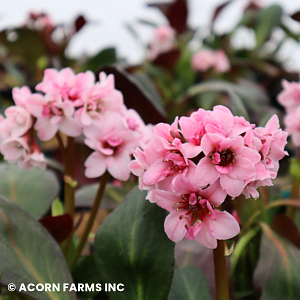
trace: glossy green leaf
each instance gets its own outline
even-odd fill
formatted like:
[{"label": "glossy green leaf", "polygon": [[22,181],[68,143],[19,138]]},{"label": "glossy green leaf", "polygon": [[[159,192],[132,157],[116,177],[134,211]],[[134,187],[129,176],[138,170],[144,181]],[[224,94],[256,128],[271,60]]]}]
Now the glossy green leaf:
[{"label": "glossy green leaf", "polygon": [[95,237],[94,254],[96,265],[99,275],[103,282],[107,282],[120,283],[124,284],[124,291],[109,293],[109,299],[132,299],[130,300],[166,299],[171,285],[174,267],[174,243],[169,240],[164,231],[164,221],[166,214],[164,210],[146,200],[145,201],[146,193],[135,188],[130,192],[117,209],[108,216],[100,227]]},{"label": "glossy green leaf", "polygon": [[0,263],[2,275],[1,278],[1,284],[6,286],[10,283],[15,283],[18,292],[23,282],[26,287],[30,283],[35,285],[39,284],[51,283],[60,284],[61,292],[54,291],[50,292],[40,291],[23,291],[22,293],[28,295],[33,299],[44,300],[76,299],[75,292],[62,292],[64,283],[68,284],[72,284],[72,279],[60,249],[58,245],[40,223],[33,219],[29,214],[25,212],[16,204],[0,196]]},{"label": "glossy green leaf", "polygon": [[272,32],[276,27],[280,25],[281,21],[282,14],[283,12],[281,6],[277,5],[272,5],[270,6],[265,8],[260,11],[257,21],[255,25],[255,31],[257,47],[259,47],[268,39]]},{"label": "glossy green leaf", "polygon": [[4,196],[15,202],[23,209],[32,215],[34,218],[39,219],[49,210],[53,201],[57,198],[59,190],[59,183],[53,172],[48,170],[45,171],[40,169],[22,170],[16,165],[12,165],[5,163],[0,163],[0,195]]},{"label": "glossy green leaf", "polygon": [[298,299],[300,292],[300,250],[287,239],[277,234],[265,223],[260,223],[263,230],[260,251],[260,257],[254,276],[255,285],[262,290],[262,300],[266,300],[270,299],[275,300],[291,300]]},{"label": "glossy green leaf", "polygon": [[175,271],[169,296],[168,295],[168,300],[196,300],[194,299],[201,300],[208,300],[212,299],[208,286],[207,281],[200,269],[195,266],[189,266],[181,268]]}]

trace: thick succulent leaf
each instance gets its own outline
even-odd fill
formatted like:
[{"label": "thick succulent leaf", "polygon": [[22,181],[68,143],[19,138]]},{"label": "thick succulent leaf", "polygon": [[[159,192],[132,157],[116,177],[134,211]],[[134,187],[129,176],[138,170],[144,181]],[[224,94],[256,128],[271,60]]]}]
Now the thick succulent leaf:
[{"label": "thick succulent leaf", "polygon": [[163,225],[166,212],[156,205],[151,203],[145,199],[147,193],[136,188],[130,192],[117,209],[108,216],[100,227],[95,237],[94,256],[99,275],[103,282],[123,283],[126,289],[121,293],[114,292],[109,294],[110,299],[130,299],[134,300],[139,299],[145,300],[150,299],[166,299],[168,295],[171,284],[174,268],[174,243],[169,240],[164,232]]},{"label": "thick succulent leaf", "polygon": [[209,290],[206,279],[200,269],[195,266],[190,266],[184,267],[175,271],[169,296],[168,295],[168,300],[181,300],[183,299],[188,300],[192,300],[196,299],[201,300],[208,300],[212,299]]},{"label": "thick succulent leaf", "polygon": [[44,300],[76,299],[75,292],[63,292],[63,283],[72,284],[72,279],[64,258],[58,245],[53,239],[43,226],[24,211],[16,204],[0,196],[0,252],[1,280],[1,284],[6,286],[10,283],[15,283],[18,292],[22,282],[26,287],[30,283],[35,285],[48,283],[53,284],[59,284],[61,292],[54,291],[50,292],[33,290],[21,291],[33,299]]},{"label": "thick succulent leaf", "polygon": [[21,208],[25,210],[37,219],[41,218],[50,208],[53,201],[57,198],[59,190],[59,183],[53,172],[48,170],[45,171],[40,169],[22,170],[16,165],[12,165],[5,163],[0,163],[0,195],[4,196],[17,203]]},{"label": "thick succulent leaf", "polygon": [[297,299],[300,294],[300,275],[299,271],[300,267],[300,250],[292,242],[276,233],[265,223],[260,223],[263,230],[260,251],[260,257],[254,276],[254,283],[262,292],[262,300],[272,299],[273,300],[279,300],[284,299],[288,300]]}]

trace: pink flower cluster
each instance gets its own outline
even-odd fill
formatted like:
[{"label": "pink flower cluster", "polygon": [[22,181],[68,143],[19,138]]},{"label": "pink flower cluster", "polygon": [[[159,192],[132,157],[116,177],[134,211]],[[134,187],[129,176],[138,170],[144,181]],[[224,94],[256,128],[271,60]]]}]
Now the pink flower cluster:
[{"label": "pink flower cluster", "polygon": [[168,25],[162,25],[155,28],[153,38],[150,44],[150,48],[149,57],[152,60],[156,59],[158,55],[169,51],[173,49],[175,45],[175,34],[176,34],[174,29]]},{"label": "pink flower cluster", "polygon": [[220,73],[224,73],[230,70],[230,64],[228,59],[224,51],[220,49],[215,51],[208,49],[202,49],[193,55],[191,63],[193,68],[198,71],[205,72],[212,68],[213,69],[217,72]]},{"label": "pink flower cluster", "polygon": [[282,80],[283,89],[278,96],[278,102],[284,107],[286,111],[286,115],[284,118],[284,122],[286,127],[285,129],[291,137],[294,144],[299,147],[300,145],[300,82],[289,82],[286,80]]},{"label": "pink flower cluster", "polygon": [[28,87],[13,88],[13,98],[16,105],[5,109],[5,118],[0,118],[0,150],[6,160],[11,163],[18,162],[21,167],[38,166],[46,168],[46,161],[37,144],[34,137],[36,132],[37,137],[42,141],[47,141],[61,133],[70,137],[77,137],[83,134],[85,144],[95,151],[85,161],[86,177],[97,177],[102,175],[107,169],[114,178],[121,180],[127,180],[130,175],[130,171],[127,167],[131,159],[131,149],[142,147],[148,140],[152,128],[145,125],[136,111],[129,109],[124,105],[122,93],[115,89],[113,74],[108,76],[102,72],[99,76],[99,81],[95,83],[95,75],[90,71],[83,73],[75,74],[69,67],[59,71],[52,69],[45,70],[44,77],[41,83],[37,84],[36,89],[39,93],[32,93]]},{"label": "pink flower cluster", "polygon": [[147,198],[170,212],[165,221],[165,230],[169,238],[175,242],[179,241],[185,237],[189,239],[194,239],[208,248],[216,248],[218,239],[228,239],[234,237],[239,231],[239,225],[235,218],[227,212],[218,209],[228,195],[234,198],[244,194],[247,198],[259,196],[257,189],[259,186],[272,185],[271,179],[276,177],[279,166],[278,161],[288,153],[284,149],[286,142],[287,134],[279,128],[279,120],[275,114],[264,127],[256,127],[247,121],[243,117],[233,116],[230,110],[223,106],[215,106],[212,112],[200,109],[187,117],[176,118],[171,125],[160,123],[154,128],[152,139],[143,150],[137,149],[133,151],[135,159],[130,163],[129,167],[133,173],[139,177],[139,189],[148,190]]}]

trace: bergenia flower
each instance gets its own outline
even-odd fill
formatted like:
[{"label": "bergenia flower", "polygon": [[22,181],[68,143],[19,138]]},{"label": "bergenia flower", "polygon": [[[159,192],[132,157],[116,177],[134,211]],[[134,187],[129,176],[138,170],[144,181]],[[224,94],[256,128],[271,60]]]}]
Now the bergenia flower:
[{"label": "bergenia flower", "polygon": [[224,73],[229,71],[230,69],[230,64],[228,58],[225,53],[222,49],[219,49],[215,51],[210,49],[202,49],[194,54],[192,57],[191,62],[193,69],[197,71],[205,72],[211,69],[215,70],[218,73]]},{"label": "bergenia flower", "polygon": [[90,87],[94,85],[95,79],[94,75],[90,70],[84,73],[80,73],[75,75],[71,68],[65,68],[59,71],[55,69],[45,69],[43,81],[36,86],[36,90],[44,92],[45,94],[49,93],[53,94],[59,94],[63,101],[70,101],[74,107],[80,107],[83,103],[82,94]]},{"label": "bergenia flower", "polygon": [[138,142],[133,131],[129,130],[124,124],[123,117],[116,113],[106,113],[100,122],[84,129],[83,132],[85,136],[85,144],[95,151],[88,157],[85,163],[86,170],[85,175],[91,178],[100,176],[107,170],[116,179],[123,181],[128,180],[130,175],[130,171],[127,166],[131,160],[131,156],[132,150],[138,146]]},{"label": "bergenia flower", "polygon": [[175,30],[171,27],[168,25],[163,25],[156,27],[154,31],[153,38],[149,46],[150,50],[149,56],[151,60],[153,60],[157,58],[157,56],[173,49],[175,45]]},{"label": "bergenia flower", "polygon": [[[186,177],[179,175],[174,181],[174,193],[158,189],[154,191],[154,196],[157,200],[157,204],[171,213],[166,217],[164,225],[166,234],[172,241],[177,242],[181,240],[185,237],[190,240],[194,240],[209,248],[217,248],[217,239],[228,239],[233,237],[238,234],[240,230],[239,225],[235,218],[227,212],[218,210],[216,207],[220,206],[225,199],[226,193],[217,182],[206,188],[201,188],[193,183]],[[196,182],[196,177],[193,173],[193,177],[189,176],[192,181]]]},{"label": "bergenia flower", "polygon": [[228,239],[234,237],[239,231],[238,221],[229,213],[221,210],[220,206],[228,194],[232,199],[244,194],[247,198],[252,197],[256,198],[260,195],[257,190],[258,186],[272,185],[272,180],[276,177],[279,166],[278,161],[288,154],[284,149],[287,142],[287,133],[283,132],[279,127],[278,117],[274,115],[264,127],[256,127],[248,122],[243,117],[233,116],[229,109],[219,105],[211,111],[200,109],[187,117],[176,118],[171,125],[160,123],[155,126],[151,141],[142,149],[138,148],[132,152],[135,158],[129,165],[130,170],[139,177],[139,188],[148,191],[146,199],[157,204],[170,212],[165,222],[165,230],[169,238],[176,242],[183,238],[194,239],[209,248],[215,248],[219,239]]}]

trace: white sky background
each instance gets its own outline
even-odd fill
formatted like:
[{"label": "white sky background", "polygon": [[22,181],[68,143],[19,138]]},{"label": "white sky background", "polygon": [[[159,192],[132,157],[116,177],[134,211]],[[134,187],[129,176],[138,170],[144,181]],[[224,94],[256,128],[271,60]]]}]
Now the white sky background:
[{"label": "white sky background", "polygon": [[[69,46],[68,51],[69,55],[79,57],[85,54],[89,55],[94,54],[103,49],[110,46],[116,46],[118,55],[125,58],[132,63],[137,63],[144,55],[142,46],[136,41],[125,27],[124,24],[129,23],[135,28],[142,37],[142,41],[146,44],[151,38],[152,31],[151,27],[138,23],[137,19],[146,19],[161,24],[167,23],[160,10],[153,8],[146,7],[147,0],[26,0],[12,0],[6,1],[2,0],[0,11],[0,29],[19,25],[26,20],[28,12],[47,12],[55,24],[60,23],[71,23],[78,15],[82,14],[89,21],[78,34],[74,37]],[[215,7],[226,1],[224,0],[189,0],[190,11],[189,20],[189,24],[194,28],[200,28],[205,31],[211,18]],[[249,0],[236,0],[235,3],[226,7],[218,19],[216,29],[220,31],[226,31],[232,28],[237,22],[241,16],[242,9]],[[300,44],[291,42],[282,54],[284,58],[288,58],[288,65],[300,72]],[[290,14],[300,10],[300,0],[260,0],[265,6],[276,3],[280,4],[286,12]],[[292,22],[294,28],[298,33],[300,30],[300,23]]]}]

